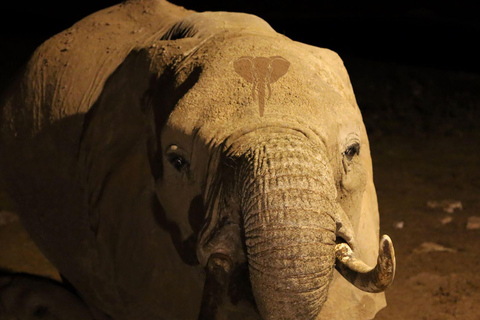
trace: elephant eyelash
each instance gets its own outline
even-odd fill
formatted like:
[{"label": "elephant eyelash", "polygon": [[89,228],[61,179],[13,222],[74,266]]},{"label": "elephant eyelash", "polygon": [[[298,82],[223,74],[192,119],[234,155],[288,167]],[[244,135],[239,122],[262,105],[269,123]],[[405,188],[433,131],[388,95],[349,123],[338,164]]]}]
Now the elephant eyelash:
[{"label": "elephant eyelash", "polygon": [[348,149],[346,149],[343,153],[343,155],[350,161],[352,160],[354,156],[359,155],[360,151],[360,145],[359,143],[355,143],[346,148]]},{"label": "elephant eyelash", "polygon": [[188,161],[183,157],[177,154],[170,154],[172,155],[168,155],[168,160],[176,170],[180,172],[187,168],[189,165]]}]

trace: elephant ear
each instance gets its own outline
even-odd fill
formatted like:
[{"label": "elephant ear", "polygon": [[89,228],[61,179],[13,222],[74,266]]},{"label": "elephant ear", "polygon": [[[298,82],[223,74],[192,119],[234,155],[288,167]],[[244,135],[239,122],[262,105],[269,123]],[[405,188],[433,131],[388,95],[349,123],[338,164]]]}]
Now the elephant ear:
[{"label": "elephant ear", "polygon": [[273,83],[286,74],[289,68],[290,64],[290,62],[280,56],[274,56],[269,58],[270,60],[271,71],[270,76],[270,83]]},{"label": "elephant ear", "polygon": [[85,116],[79,151],[79,163],[86,193],[89,210],[91,226],[97,232],[103,215],[109,213],[99,210],[105,194],[105,188],[116,187],[109,184],[115,173],[136,149],[147,148],[148,135],[152,135],[141,105],[144,100],[152,78],[147,62],[148,58],[143,51],[131,53],[110,77],[107,81],[100,97]]},{"label": "elephant ear", "polygon": [[[100,96],[85,116],[78,154],[79,176],[82,184],[90,228],[94,234],[97,259],[90,262],[92,270],[92,284],[96,299],[108,304],[113,297],[120,301],[118,289],[139,293],[137,288],[121,288],[126,283],[133,281],[141,281],[138,275],[147,272],[144,265],[138,265],[138,272],[133,272],[131,264],[127,259],[135,259],[135,253],[142,257],[145,253],[139,243],[139,235],[131,232],[132,228],[142,230],[143,221],[134,218],[132,212],[141,217],[152,215],[152,209],[142,203],[151,203],[152,181],[148,158],[148,146],[151,134],[150,125],[143,109],[143,102],[150,87],[153,76],[149,69],[148,57],[145,51],[132,51],[107,80]],[[128,246],[127,240],[137,247],[136,253]],[[131,281],[125,276],[129,271],[131,275]]]},{"label": "elephant ear", "polygon": [[249,83],[253,83],[254,81],[254,70],[253,59],[255,58],[248,56],[244,56],[237,59],[234,63],[234,68],[237,73]]},{"label": "elephant ear", "polygon": [[[181,83],[175,82],[176,68],[182,63],[180,58],[183,52],[187,51],[197,44],[196,40],[186,39],[180,44],[177,39],[178,52],[173,52],[168,55],[159,55],[157,51],[171,41],[160,41],[153,47],[158,49],[143,49],[132,51],[107,81],[99,98],[90,110],[85,116],[79,151],[79,161],[91,215],[92,229],[98,228],[100,216],[96,213],[98,204],[105,195],[106,185],[124,161],[136,153],[147,161],[150,180],[159,178],[162,173],[162,163],[159,159],[160,142],[159,137],[164,124],[176,103],[193,85],[199,77],[200,72],[199,68],[193,69],[188,77]],[[133,191],[129,186],[125,186],[123,191],[128,192]],[[132,174],[137,174],[133,167]]]},{"label": "elephant ear", "polygon": [[[159,41],[154,49],[134,50],[108,79],[99,98],[86,115],[78,153],[78,164],[83,186],[90,226],[95,236],[98,259],[91,262],[95,279],[92,284],[98,300],[114,305],[111,301],[116,298],[119,305],[125,300],[149,302],[138,297],[156,296],[165,303],[158,306],[159,310],[181,310],[181,306],[172,293],[176,290],[169,286],[173,283],[199,301],[200,288],[193,287],[198,283],[193,277],[191,267],[185,264],[179,256],[175,256],[176,249],[162,206],[156,198],[154,187],[156,178],[162,175],[159,133],[162,129],[177,101],[187,92],[200,73],[194,69],[189,78],[182,83],[175,81],[175,66],[171,61],[179,61],[180,52],[170,58],[155,51],[170,41]],[[182,50],[191,48],[189,39],[183,42]],[[138,309],[148,310],[152,307],[139,304]]]}]

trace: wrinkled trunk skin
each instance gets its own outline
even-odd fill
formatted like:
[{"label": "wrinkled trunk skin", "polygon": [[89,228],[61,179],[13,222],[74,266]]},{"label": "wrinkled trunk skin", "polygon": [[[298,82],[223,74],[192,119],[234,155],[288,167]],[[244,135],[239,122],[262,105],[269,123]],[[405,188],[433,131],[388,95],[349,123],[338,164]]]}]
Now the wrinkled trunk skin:
[{"label": "wrinkled trunk skin", "polygon": [[240,193],[251,282],[256,302],[263,319],[315,319],[327,297],[328,289],[332,277],[334,265],[335,223],[331,215],[336,194],[333,177],[324,153],[318,145],[314,146],[304,139],[296,136],[272,137],[248,152],[239,174],[240,182]]}]

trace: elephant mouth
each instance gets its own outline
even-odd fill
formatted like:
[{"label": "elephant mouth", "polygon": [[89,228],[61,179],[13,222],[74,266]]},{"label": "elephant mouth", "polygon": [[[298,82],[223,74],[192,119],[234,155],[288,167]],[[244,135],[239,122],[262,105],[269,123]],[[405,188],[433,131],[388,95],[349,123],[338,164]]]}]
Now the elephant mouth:
[{"label": "elephant mouth", "polygon": [[[199,318],[199,320],[206,320],[217,319],[217,313],[220,306],[225,303],[226,296],[233,300],[241,300],[248,301],[256,309],[255,300],[248,277],[248,269],[245,265],[239,268],[234,262],[228,254],[218,252],[210,255],[208,262],[205,268],[206,272],[206,277]],[[396,263],[394,249],[391,239],[386,235],[381,237],[377,262],[376,267],[370,267],[361,260],[356,257],[351,244],[344,239],[340,234],[336,237],[335,254],[335,268],[344,278],[357,288],[365,292],[374,293],[382,292],[392,284],[395,275]],[[245,284],[245,286],[236,289],[236,297],[231,298],[231,282],[236,282]]]}]

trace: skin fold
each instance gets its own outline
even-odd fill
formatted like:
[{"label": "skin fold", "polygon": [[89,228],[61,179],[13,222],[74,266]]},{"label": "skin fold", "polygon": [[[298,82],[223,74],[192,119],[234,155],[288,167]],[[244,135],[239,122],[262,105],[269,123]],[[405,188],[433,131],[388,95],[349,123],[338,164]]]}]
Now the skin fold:
[{"label": "skin fold", "polygon": [[[379,247],[378,213],[367,134],[343,63],[333,51],[298,43],[276,32],[259,17],[238,13],[213,12],[195,13],[160,0],[129,1],[93,14],[43,44],[34,54],[21,77],[6,95],[0,108],[1,147],[10,150],[1,160],[2,172],[22,221],[36,243],[74,288],[96,319],[371,319],[385,304],[383,291],[392,281],[396,262],[389,238]],[[341,243],[347,247],[343,256],[338,254]]]}]

